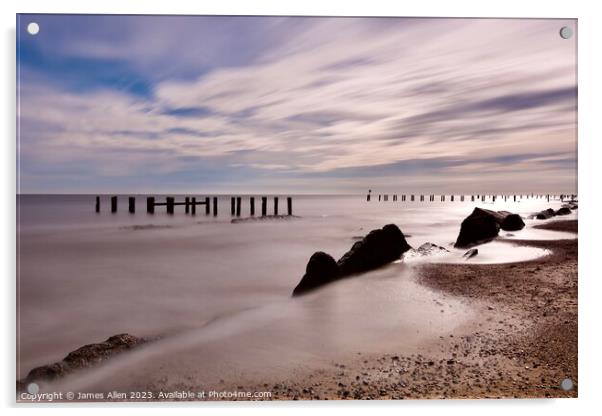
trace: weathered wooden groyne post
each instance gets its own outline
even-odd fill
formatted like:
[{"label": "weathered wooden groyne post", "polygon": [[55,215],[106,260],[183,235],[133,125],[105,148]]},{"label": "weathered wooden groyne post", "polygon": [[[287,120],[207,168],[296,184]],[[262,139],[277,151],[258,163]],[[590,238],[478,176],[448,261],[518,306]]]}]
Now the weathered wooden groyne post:
[{"label": "weathered wooden groyne post", "polygon": [[414,202],[415,200],[415,195],[412,194],[411,197],[411,202]]},{"label": "weathered wooden groyne post", "polygon": [[191,213],[192,215],[196,215],[196,197],[192,197],[192,204],[190,204],[190,201],[188,197],[187,198],[186,196],[185,201],[186,206],[185,213],[189,213],[189,205],[191,205]]},{"label": "weathered wooden groyne post", "polygon": [[155,200],[155,198],[153,197],[147,197],[147,213],[154,214]]},{"label": "weathered wooden groyne post", "polygon": [[166,197],[166,205],[167,213],[170,214],[174,214],[174,209],[175,201],[174,197]]},{"label": "weathered wooden groyne post", "polygon": [[237,197],[236,200],[236,216],[240,216],[241,214],[241,207],[242,201],[241,197]]},{"label": "weathered wooden groyne post", "polygon": [[118,199],[117,201],[117,196],[112,196],[111,199],[111,211],[112,213],[116,213],[117,211],[117,205]]},{"label": "weathered wooden groyne post", "polygon": [[278,203],[279,199],[278,197],[274,197],[274,216],[277,216],[278,214]]},{"label": "weathered wooden groyne post", "polygon": [[234,216],[235,214],[235,197],[231,197],[231,215]]},{"label": "weathered wooden groyne post", "polygon": [[[213,197],[213,215],[216,216],[218,215],[218,201],[217,197]],[[207,200],[207,207],[209,207],[209,203]]]},{"label": "weathered wooden groyne post", "polygon": [[267,214],[267,197],[262,197],[262,216],[266,216]]},{"label": "weathered wooden groyne post", "polygon": [[292,197],[287,197],[287,212],[289,216],[292,216]]},{"label": "weathered wooden groyne post", "polygon": [[135,212],[135,197],[129,197],[128,200],[128,209],[129,213],[134,214]]},{"label": "weathered wooden groyne post", "polygon": [[96,196],[95,208],[95,212],[98,213],[100,212],[100,196]]},{"label": "weathered wooden groyne post", "polygon": [[367,197],[367,202],[370,202],[371,198],[371,188],[368,192]]}]

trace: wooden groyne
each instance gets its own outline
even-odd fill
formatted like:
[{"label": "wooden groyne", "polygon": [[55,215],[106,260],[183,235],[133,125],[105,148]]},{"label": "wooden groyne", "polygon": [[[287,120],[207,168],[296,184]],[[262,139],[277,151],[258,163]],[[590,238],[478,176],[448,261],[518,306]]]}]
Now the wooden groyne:
[{"label": "wooden groyne", "polygon": [[[378,201],[383,202],[388,202],[390,196],[393,203],[399,201],[404,202],[408,201],[413,202],[418,198],[420,202],[435,202],[437,197],[442,202],[446,201],[455,202],[465,202],[469,197],[471,202],[479,201],[484,202],[488,201],[495,202],[499,197],[505,201],[510,199],[516,202],[525,199],[544,199],[548,202],[552,200],[568,201],[577,199],[577,194],[536,194],[532,193],[530,194],[472,194],[468,195],[460,194],[442,194],[438,195],[434,194],[426,195],[422,194],[417,196],[413,194],[408,195],[404,194],[378,194]],[[372,200],[372,190],[369,190],[366,199],[367,203]]]},{"label": "wooden groyne", "polygon": [[[218,216],[218,197],[204,197],[200,198],[185,196],[183,200],[176,201],[175,197],[165,197],[165,201],[159,201],[155,196],[146,197],[146,210],[147,214],[155,214],[156,208],[165,206],[167,214],[174,215],[176,206],[184,206],[184,210],[185,214],[197,215],[197,206],[204,206],[205,215]],[[249,206],[249,216],[255,216],[255,197],[230,196],[231,215],[239,217],[242,215],[242,208],[244,200],[248,200]],[[128,205],[128,212],[135,215],[136,209],[136,197],[130,196],[127,197]],[[268,197],[262,195],[261,200],[261,216],[268,216]],[[111,213],[118,213],[118,196],[110,196],[110,207]],[[279,197],[274,195],[272,204],[274,217],[279,215]],[[293,216],[293,201],[292,197],[286,197],[287,203],[287,215]],[[95,212],[100,213],[101,209],[101,197],[96,195],[95,206]]]}]

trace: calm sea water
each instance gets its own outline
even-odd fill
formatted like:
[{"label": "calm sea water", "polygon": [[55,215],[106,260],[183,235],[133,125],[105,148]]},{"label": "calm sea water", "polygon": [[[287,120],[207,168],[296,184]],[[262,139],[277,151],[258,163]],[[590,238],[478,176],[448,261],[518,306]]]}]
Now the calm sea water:
[{"label": "calm sea water", "polygon": [[[102,388],[130,387],[143,379],[151,383],[162,380],[204,383],[222,379],[260,376],[267,371],[280,372],[322,363],[342,355],[385,350],[402,342],[409,350],[469,322],[480,311],[458,299],[435,293],[415,283],[411,262],[401,262],[353,279],[347,279],[300,298],[289,297],[304,272],[307,261],[314,251],[326,251],[337,259],[349,249],[355,239],[390,222],[398,225],[414,248],[427,241],[450,248],[450,254],[436,261],[460,262],[464,251],[452,249],[461,221],[477,206],[520,213],[526,217],[546,207],[560,208],[561,202],[527,198],[516,202],[439,202],[365,202],[365,196],[294,196],[293,211],[297,218],[231,224],[230,196],[220,196],[218,217],[204,215],[204,207],[198,207],[196,216],[184,214],[184,207],[176,207],[176,215],[167,215],[164,207],[158,207],[155,215],[146,214],[145,196],[137,196],[137,214],[127,213],[127,197],[120,197],[118,214],[110,214],[109,196],[102,196],[101,213],[94,212],[95,196],[82,195],[18,195],[18,377],[23,377],[33,367],[59,360],[75,348],[124,332],[147,337],[160,336],[163,340],[118,362],[87,373],[77,386]],[[524,260],[547,254],[541,250],[496,241],[479,247],[479,255],[469,261],[489,263]],[[524,231],[500,234],[509,239],[542,239],[575,238],[571,235],[531,228],[536,221],[527,219]],[[248,197],[243,197],[242,217],[249,216]],[[280,214],[286,211],[286,194],[280,197]],[[268,213],[272,213],[272,198],[268,199]],[[260,199],[256,198],[256,212],[260,212]],[[441,314],[441,302],[448,313]],[[564,218],[576,218],[576,212]]]}]

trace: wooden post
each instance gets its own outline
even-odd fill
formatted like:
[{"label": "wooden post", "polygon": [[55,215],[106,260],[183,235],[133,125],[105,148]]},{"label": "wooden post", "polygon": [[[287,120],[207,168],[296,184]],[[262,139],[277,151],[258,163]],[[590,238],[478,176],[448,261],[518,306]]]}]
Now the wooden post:
[{"label": "wooden post", "polygon": [[415,196],[413,195],[411,195],[411,201],[412,203],[415,199]]},{"label": "wooden post", "polygon": [[279,199],[278,197],[274,197],[274,215],[277,216],[278,214],[278,199]]},{"label": "wooden post", "polygon": [[381,195],[379,193],[379,201],[381,201]]},{"label": "wooden post", "polygon": [[241,214],[241,197],[237,197],[236,200],[236,216],[240,216]]},{"label": "wooden post", "polygon": [[213,215],[216,216],[218,215],[218,199],[217,197],[213,197]]},{"label": "wooden post", "polygon": [[473,195],[471,195],[471,201],[474,202],[475,198],[475,196]]},{"label": "wooden post", "polygon": [[371,198],[371,190],[369,190],[367,196],[367,202],[370,202]]},{"label": "wooden post", "polygon": [[111,199],[111,211],[112,213],[116,213],[117,211],[117,196],[112,196]]},{"label": "wooden post", "polygon": [[205,214],[208,215],[210,214],[210,199],[209,197],[205,197]]},{"label": "wooden post", "polygon": [[231,197],[231,214],[232,216],[235,215],[235,197]]},{"label": "wooden post", "polygon": [[292,197],[287,197],[287,211],[289,216],[292,216]]},{"label": "wooden post", "polygon": [[174,197],[166,197],[166,201],[167,213],[170,214],[174,214]]},{"label": "wooden post", "polygon": [[135,214],[135,197],[129,197],[128,201],[129,209],[129,213],[133,214],[134,212]]},{"label": "wooden post", "polygon": [[420,201],[423,202],[424,200],[424,195],[420,195]]},{"label": "wooden post", "polygon": [[451,195],[450,198],[451,202],[455,201],[454,200],[454,195]]},{"label": "wooden post", "polygon": [[[187,215],[190,211],[190,199],[189,197],[185,197],[185,212]],[[193,198],[193,204],[196,203],[194,202],[196,198]]]},{"label": "wooden post", "polygon": [[254,197],[250,197],[250,215],[253,216],[255,215],[255,199]]},{"label": "wooden post", "polygon": [[100,198],[101,197],[97,196],[96,197],[95,212],[98,213],[100,212]]},{"label": "wooden post", "polygon": [[155,198],[153,197],[147,197],[147,213],[152,214],[154,214],[155,202]]},{"label": "wooden post", "polygon": [[388,194],[385,194],[384,197],[384,201],[388,201]]},{"label": "wooden post", "polygon": [[[192,197],[191,212],[192,215],[196,215],[196,197]],[[185,203],[186,201],[186,213],[190,212],[189,211],[189,208],[190,202],[188,197],[187,196]]]},{"label": "wooden post", "polygon": [[260,215],[265,216],[267,215],[267,197],[262,197],[262,206],[261,210],[262,214]]}]

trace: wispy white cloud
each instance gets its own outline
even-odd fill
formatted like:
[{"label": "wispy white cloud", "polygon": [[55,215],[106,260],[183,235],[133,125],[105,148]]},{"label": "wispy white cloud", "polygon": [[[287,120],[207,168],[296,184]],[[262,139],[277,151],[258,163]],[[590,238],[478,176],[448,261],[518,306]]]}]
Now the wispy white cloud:
[{"label": "wispy white cloud", "polygon": [[[239,169],[239,180],[255,187],[280,187],[280,181],[266,181],[266,175],[283,175],[305,192],[325,190],[324,178],[335,178],[342,192],[366,187],[353,170],[364,173],[372,183],[380,180],[368,171],[379,172],[380,166],[395,166],[399,173],[380,176],[390,186],[408,186],[408,179],[437,184],[441,190],[464,183],[463,174],[479,175],[479,179],[503,190],[534,189],[551,186],[542,174],[560,178],[557,186],[572,189],[575,183],[576,113],[575,41],[560,39],[558,29],[563,25],[574,25],[573,21],[543,20],[405,19],[292,19],[295,28],[287,29],[288,19],[274,19],[256,39],[253,58],[200,71],[198,76],[155,80],[151,96],[141,97],[114,90],[71,91],[49,83],[21,84],[21,151],[25,159],[24,174],[42,164],[51,175],[52,166],[77,162],[87,178],[131,176],[143,178],[145,172],[181,175],[184,187],[200,186],[185,179],[185,173],[195,169],[208,173],[205,179],[219,182],[221,174],[230,177],[233,169]],[[192,67],[203,60],[203,44],[226,47],[236,35],[231,24],[211,35],[200,29],[197,49],[178,48],[179,39],[194,30],[186,24],[172,33],[161,30],[154,34],[139,28],[119,44],[101,40],[91,45],[76,42],[62,46],[67,53],[156,64],[164,57],[166,66]],[[38,183],[22,181],[23,188],[35,190]],[[150,38],[159,42],[156,50],[148,46]],[[519,161],[513,155],[533,155]],[[545,156],[564,153],[564,158]],[[336,172],[348,172],[346,179]],[[236,55],[240,50],[225,51]]]}]

